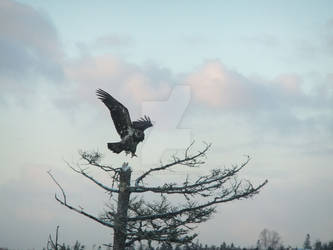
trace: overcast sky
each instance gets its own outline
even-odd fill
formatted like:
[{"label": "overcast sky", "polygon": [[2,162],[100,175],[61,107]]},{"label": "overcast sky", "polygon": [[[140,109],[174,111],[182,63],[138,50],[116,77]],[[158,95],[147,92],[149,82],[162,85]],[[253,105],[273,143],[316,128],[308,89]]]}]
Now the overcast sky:
[{"label": "overcast sky", "polygon": [[[106,161],[116,166],[127,159],[136,175],[156,164],[195,139],[197,149],[202,146],[201,141],[213,143],[206,166],[200,171],[185,170],[156,176],[152,181],[156,183],[183,177],[187,174],[200,175],[212,168],[229,166],[241,163],[247,154],[253,158],[240,177],[252,180],[256,184],[268,179],[268,183],[259,195],[250,200],[238,201],[220,206],[216,215],[197,229],[200,242],[217,245],[223,241],[252,247],[264,228],[277,231],[281,236],[285,245],[301,246],[308,232],[313,240],[332,241],[333,181],[333,1],[328,1],[138,1],[48,1],[42,0],[18,1],[0,0],[0,128],[1,134],[0,149],[0,246],[16,249],[40,249],[46,245],[47,237],[60,224],[60,240],[69,244],[77,240],[89,246],[111,242],[111,231],[59,205],[52,196],[58,191],[46,173],[50,169],[68,193],[68,200],[92,213],[100,214],[107,199],[105,193],[70,170],[64,160],[75,163],[78,159],[78,150],[98,150],[106,155]],[[146,133],[146,141],[138,147],[138,158],[130,159],[123,155],[115,155],[106,149],[106,142],[119,140],[107,110],[94,94],[97,87],[106,90],[129,108],[132,119],[148,114],[156,125]]]}]

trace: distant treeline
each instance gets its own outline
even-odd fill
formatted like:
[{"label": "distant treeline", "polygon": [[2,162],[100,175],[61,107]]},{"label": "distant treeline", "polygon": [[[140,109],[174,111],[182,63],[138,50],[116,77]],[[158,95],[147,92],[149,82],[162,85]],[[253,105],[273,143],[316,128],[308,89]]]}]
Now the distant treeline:
[{"label": "distant treeline", "polygon": [[[237,246],[233,243],[229,244],[223,243],[219,245],[210,245],[204,244],[197,242],[198,243],[193,243],[189,245],[181,246],[174,245],[174,246],[165,243],[158,246],[150,246],[142,244],[138,246],[134,247],[130,247],[125,250],[299,250],[304,248],[280,246],[278,249],[269,248],[267,249],[262,249],[257,247],[247,248]],[[98,246],[88,247],[82,244],[77,241],[73,246],[63,244],[58,246],[57,250],[112,250],[112,246]],[[333,240],[331,241],[322,243],[319,239],[314,244],[310,246],[309,250],[333,250]],[[55,250],[49,247],[46,247],[42,250]],[[0,250],[11,250],[9,249],[0,247]]]},{"label": "distant treeline", "polygon": [[[264,250],[257,247],[249,248],[240,247],[233,244],[233,243],[229,244],[223,243],[219,245],[210,245],[198,243],[197,243],[185,246],[172,246],[165,244],[155,247],[144,246],[140,246],[135,248],[128,248],[128,250]],[[311,250],[333,250],[333,240],[326,243],[322,243],[322,242],[318,240],[308,249]],[[289,247],[281,246],[277,249],[269,248],[266,250],[296,250],[303,249],[305,248]]]},{"label": "distant treeline", "polygon": [[[236,246],[234,243],[228,244],[224,242],[219,245],[210,245],[204,244],[197,242],[198,243],[193,243],[189,245],[182,246],[172,245],[165,243],[158,246],[150,246],[142,244],[138,246],[134,247],[130,247],[125,250],[263,250],[265,249],[258,247],[247,248]],[[77,241],[73,246],[66,245],[59,246],[57,250],[112,250],[112,246],[99,246],[87,247],[83,245]],[[307,249],[311,250],[333,250],[333,240],[328,242],[322,243],[319,239]],[[282,245],[277,249],[269,248],[265,250],[299,250],[304,248],[293,247],[287,246],[287,247]],[[6,250],[8,249],[0,248],[0,250]],[[53,250],[49,249],[45,248],[42,250]]]}]

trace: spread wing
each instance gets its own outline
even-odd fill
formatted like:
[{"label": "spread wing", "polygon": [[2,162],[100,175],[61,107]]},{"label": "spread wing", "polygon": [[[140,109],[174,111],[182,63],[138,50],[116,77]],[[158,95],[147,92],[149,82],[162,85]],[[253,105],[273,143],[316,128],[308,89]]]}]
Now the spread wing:
[{"label": "spread wing", "polygon": [[98,89],[97,88],[96,93],[98,97],[107,107],[110,111],[110,113],[116,129],[121,138],[128,134],[128,128],[130,128],[132,124],[131,122],[129,113],[127,108],[124,106],[109,94],[103,90],[102,89]]},{"label": "spread wing", "polygon": [[138,129],[142,131],[143,131],[148,128],[153,126],[153,125],[149,117],[148,116],[144,116],[144,117],[139,119],[139,120],[132,122],[132,124],[133,128]]}]

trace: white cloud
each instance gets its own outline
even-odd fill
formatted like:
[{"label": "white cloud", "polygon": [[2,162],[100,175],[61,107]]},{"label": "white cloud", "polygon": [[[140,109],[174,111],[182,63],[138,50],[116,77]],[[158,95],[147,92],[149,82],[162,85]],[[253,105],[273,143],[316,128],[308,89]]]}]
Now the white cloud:
[{"label": "white cloud", "polygon": [[185,79],[185,83],[190,85],[192,88],[194,99],[202,103],[205,103],[214,107],[231,108],[231,109],[251,105],[253,102],[252,98],[251,87],[248,83],[247,79],[233,71],[228,70],[220,61],[216,60],[214,61],[208,61],[195,71],[190,73]]},{"label": "white cloud", "polygon": [[18,99],[22,100],[34,92],[39,84],[45,84],[45,82],[62,82],[64,78],[63,69],[63,61],[64,57],[62,47],[56,29],[45,13],[38,11],[27,5],[11,1],[5,0],[0,2],[0,55],[0,80],[1,88],[0,99],[4,102],[6,96],[14,96],[19,95]]},{"label": "white cloud", "polygon": [[69,62],[66,68],[66,74],[68,81],[73,83],[75,87],[73,94],[79,102],[96,101],[95,90],[99,88],[106,90],[126,106],[129,105],[136,115],[141,111],[140,106],[143,101],[156,100],[167,98],[173,84],[171,78],[170,73],[164,69],[153,65],[141,66],[129,63],[110,54],[105,54],[98,56],[87,56],[81,57]]}]

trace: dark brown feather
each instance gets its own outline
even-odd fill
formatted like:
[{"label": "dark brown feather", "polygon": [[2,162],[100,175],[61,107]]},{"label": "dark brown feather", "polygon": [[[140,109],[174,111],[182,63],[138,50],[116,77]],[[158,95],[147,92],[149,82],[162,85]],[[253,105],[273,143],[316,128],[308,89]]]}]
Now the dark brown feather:
[{"label": "dark brown feather", "polygon": [[149,117],[147,116],[145,116],[141,118],[136,121],[132,122],[132,124],[133,128],[138,129],[142,131],[143,131],[148,128],[153,126],[153,125]]},{"label": "dark brown feather", "polygon": [[128,134],[128,130],[132,125],[129,113],[127,108],[119,102],[109,94],[103,90],[101,89],[97,89],[96,93],[99,99],[106,105],[109,110],[114,124],[117,131],[121,138],[122,138]]}]

